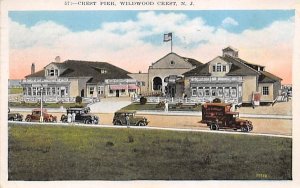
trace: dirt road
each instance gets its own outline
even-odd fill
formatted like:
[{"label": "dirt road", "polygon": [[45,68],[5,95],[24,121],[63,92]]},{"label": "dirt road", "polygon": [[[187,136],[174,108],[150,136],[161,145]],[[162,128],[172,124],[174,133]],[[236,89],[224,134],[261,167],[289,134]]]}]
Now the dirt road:
[{"label": "dirt road", "polygon": [[[150,122],[148,126],[154,127],[177,128],[181,128],[204,129],[209,129],[205,124],[200,123],[202,117],[192,116],[171,116],[163,115],[165,116],[157,115],[144,115]],[[276,134],[288,135],[292,135],[292,120],[274,119],[264,119],[246,118],[252,122],[254,126],[253,132],[257,133]],[[96,113],[100,118],[100,124],[108,125],[112,125],[113,113]],[[60,120],[62,113],[51,113],[59,118],[57,119]],[[25,119],[27,113],[22,113]]]}]

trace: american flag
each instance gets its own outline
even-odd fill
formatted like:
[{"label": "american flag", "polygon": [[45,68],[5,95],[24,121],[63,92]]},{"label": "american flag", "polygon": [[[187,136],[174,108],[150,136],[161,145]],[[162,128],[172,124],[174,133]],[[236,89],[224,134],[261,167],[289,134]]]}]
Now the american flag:
[{"label": "american flag", "polygon": [[168,42],[168,41],[172,40],[172,33],[166,33],[168,34],[164,34],[164,42]]}]

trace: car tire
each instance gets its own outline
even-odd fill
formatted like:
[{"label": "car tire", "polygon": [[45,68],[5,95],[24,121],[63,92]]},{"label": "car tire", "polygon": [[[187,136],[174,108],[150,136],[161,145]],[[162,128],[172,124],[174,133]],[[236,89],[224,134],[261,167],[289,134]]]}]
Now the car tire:
[{"label": "car tire", "polygon": [[121,125],[123,124],[119,121],[117,121],[116,120],[115,125]]},{"label": "car tire", "polygon": [[210,129],[213,130],[218,130],[218,126],[214,123],[213,122],[210,126]]},{"label": "car tire", "polygon": [[137,126],[145,126],[145,123],[143,122],[138,122]]},{"label": "car tire", "polygon": [[9,118],[8,121],[14,121],[14,118]]},{"label": "car tire", "polygon": [[249,132],[249,127],[247,126],[245,127],[241,127],[241,132]]},{"label": "car tire", "polygon": [[83,122],[86,124],[91,124],[91,120],[87,119]]},{"label": "car tire", "polygon": [[26,118],[25,121],[27,122],[31,122],[31,118]]}]

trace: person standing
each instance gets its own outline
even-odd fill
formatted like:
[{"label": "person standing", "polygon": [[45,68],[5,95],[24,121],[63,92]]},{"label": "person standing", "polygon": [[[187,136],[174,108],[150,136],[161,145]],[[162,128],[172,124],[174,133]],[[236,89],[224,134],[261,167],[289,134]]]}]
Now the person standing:
[{"label": "person standing", "polygon": [[76,114],[74,111],[72,114],[72,121],[74,124],[75,120]]},{"label": "person standing", "polygon": [[130,126],[129,115],[127,113],[125,117],[127,128],[131,127]]},{"label": "person standing", "polygon": [[72,115],[73,114],[69,113],[67,115],[67,122],[70,123],[72,122]]},{"label": "person standing", "polygon": [[168,103],[169,102],[165,101],[165,112],[168,112]]}]

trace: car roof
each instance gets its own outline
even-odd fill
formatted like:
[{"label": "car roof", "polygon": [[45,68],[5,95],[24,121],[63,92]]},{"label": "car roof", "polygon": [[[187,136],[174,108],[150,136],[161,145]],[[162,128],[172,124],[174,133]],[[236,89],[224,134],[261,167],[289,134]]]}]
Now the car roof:
[{"label": "car roof", "polygon": [[231,106],[231,104],[229,103],[204,103],[203,106],[219,106],[223,107],[227,106]]},{"label": "car roof", "polygon": [[136,113],[136,111],[134,110],[120,110],[115,113]]},{"label": "car roof", "polygon": [[[41,109],[39,108],[35,109],[31,110],[33,111],[41,111]],[[47,109],[43,108],[43,112],[47,112]]]}]

